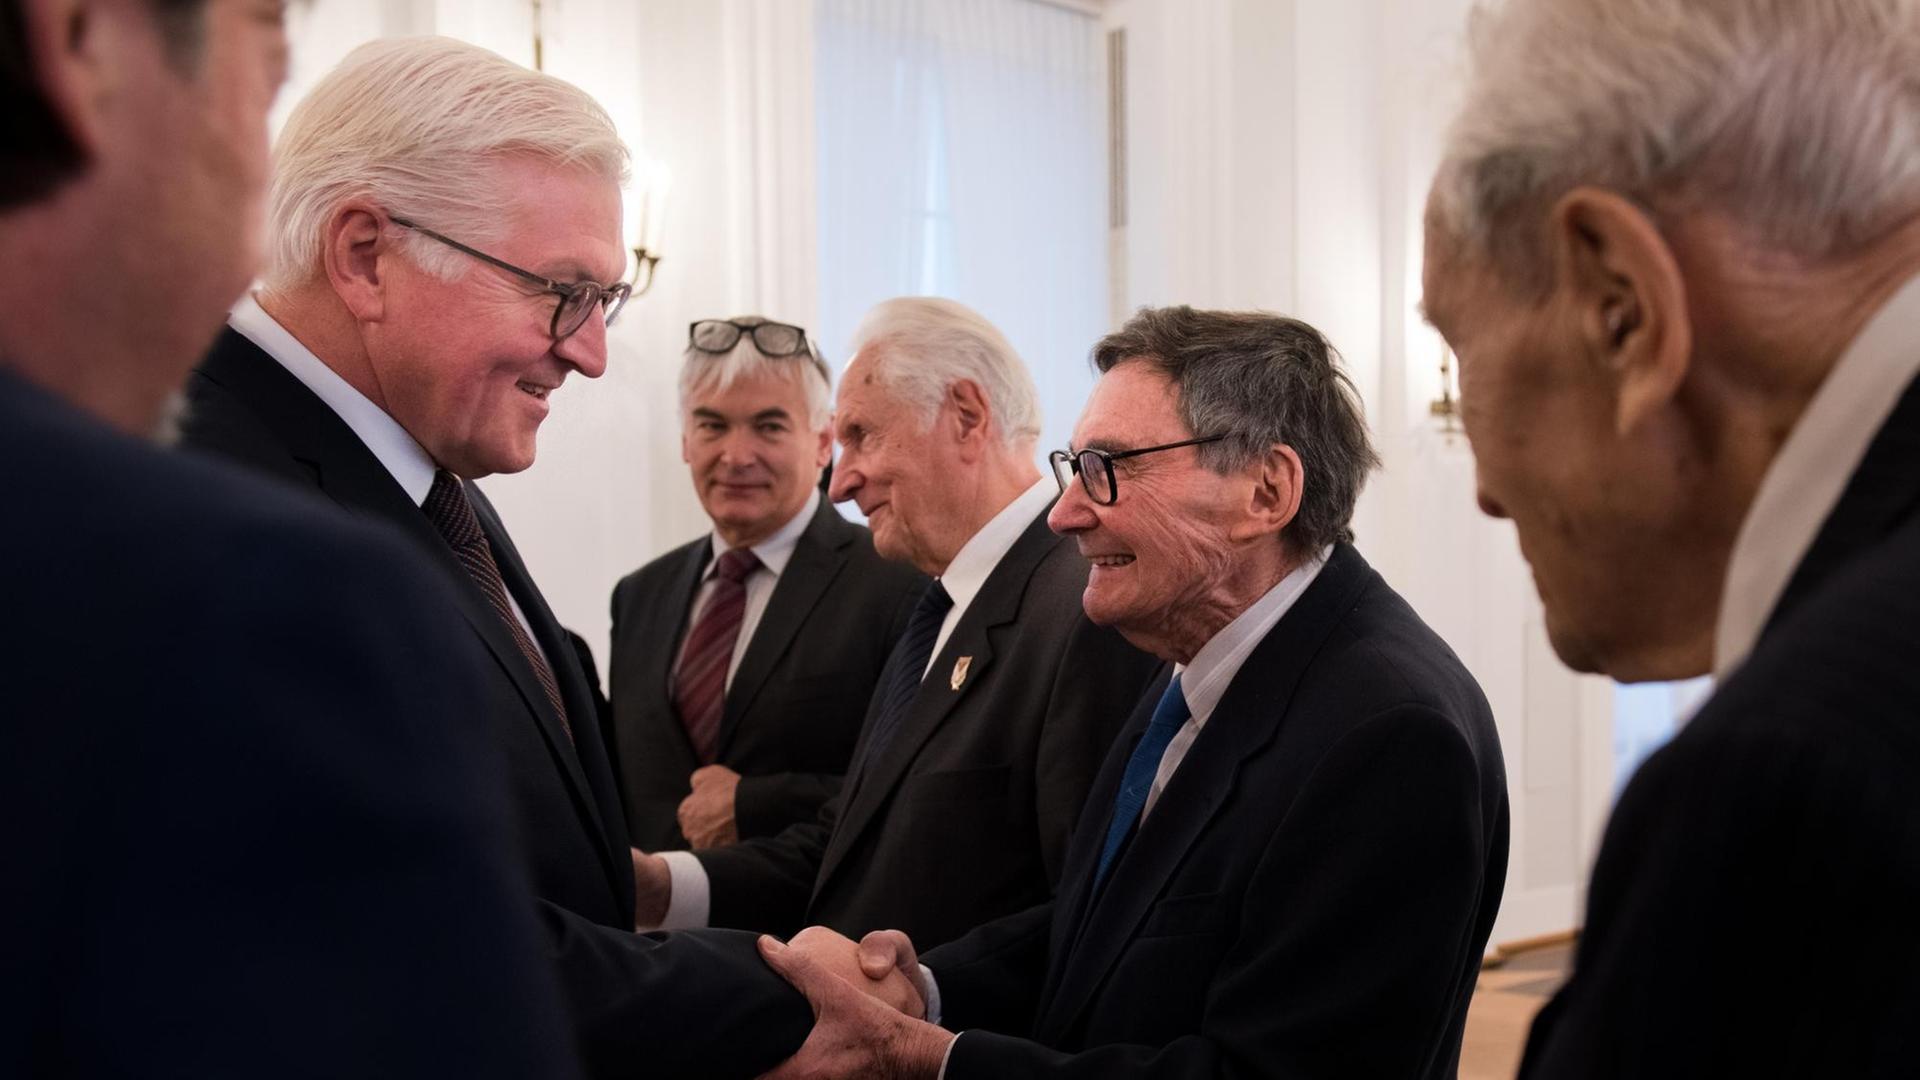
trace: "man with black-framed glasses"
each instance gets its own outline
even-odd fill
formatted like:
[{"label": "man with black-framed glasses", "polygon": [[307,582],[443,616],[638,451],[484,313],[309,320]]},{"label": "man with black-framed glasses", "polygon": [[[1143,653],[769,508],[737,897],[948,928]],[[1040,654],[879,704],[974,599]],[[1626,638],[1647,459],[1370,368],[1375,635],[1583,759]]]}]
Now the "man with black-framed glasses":
[{"label": "man with black-framed glasses", "polygon": [[1067,450],[1054,455],[1061,495],[1049,520],[1093,565],[1082,601],[1088,617],[1167,662],[1108,757],[1079,820],[1057,898],[916,957],[916,943],[894,930],[869,935],[858,948],[870,974],[915,977],[929,1023],[869,1006],[814,961],[855,949],[822,929],[762,951],[811,998],[821,1018],[801,1056],[772,1076],[1021,1077],[1454,1077],[1472,988],[1504,884],[1509,817],[1499,742],[1486,701],[1466,668],[1353,548],[1350,523],[1361,484],[1376,462],[1355,395],[1323,336],[1297,319],[1181,308],[1145,310],[1094,349],[1099,380]]},{"label": "man with black-framed glasses", "polygon": [[[464,732],[502,760],[517,843],[513,845],[571,1021],[571,1040],[591,1076],[752,1076],[800,1039],[809,1018],[802,1004],[760,964],[749,937],[716,932],[665,941],[634,935],[634,878],[623,810],[589,676],[475,479],[527,469],[553,393],[574,375],[597,378],[607,367],[607,328],[626,296],[619,195],[627,154],[604,111],[576,87],[448,38],[378,40],[355,51],[293,110],[275,148],[268,217],[270,251],[261,289],[242,300],[191,384],[183,441],[281,477],[354,516],[402,533],[429,562],[433,580],[451,599],[440,632],[485,654]],[[692,1032],[725,1032],[712,1046],[694,1046]]]},{"label": "man with black-framed glasses", "polygon": [[880,557],[866,528],[845,519],[820,492],[819,480],[831,453],[831,386],[828,370],[802,328],[756,316],[694,321],[679,376],[682,457],[713,530],[624,577],[613,590],[610,671],[612,757],[622,780],[631,843],[645,850],[715,847],[774,834],[813,815],[838,790],[876,680],[926,581],[914,568]]}]

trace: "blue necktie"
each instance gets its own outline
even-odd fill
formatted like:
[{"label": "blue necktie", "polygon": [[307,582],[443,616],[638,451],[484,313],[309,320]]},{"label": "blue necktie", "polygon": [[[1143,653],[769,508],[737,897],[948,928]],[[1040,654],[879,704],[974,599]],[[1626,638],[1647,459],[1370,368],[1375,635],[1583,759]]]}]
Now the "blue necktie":
[{"label": "blue necktie", "polygon": [[910,618],[909,624],[883,669],[876,692],[881,704],[860,760],[861,767],[876,760],[891,740],[919,690],[940,628],[954,601],[938,580],[929,583]]},{"label": "blue necktie", "polygon": [[1119,790],[1116,794],[1111,822],[1093,882],[1093,891],[1097,892],[1129,836],[1137,824],[1164,754],[1173,737],[1191,715],[1177,674],[1170,682],[1141,738],[1128,761]]}]

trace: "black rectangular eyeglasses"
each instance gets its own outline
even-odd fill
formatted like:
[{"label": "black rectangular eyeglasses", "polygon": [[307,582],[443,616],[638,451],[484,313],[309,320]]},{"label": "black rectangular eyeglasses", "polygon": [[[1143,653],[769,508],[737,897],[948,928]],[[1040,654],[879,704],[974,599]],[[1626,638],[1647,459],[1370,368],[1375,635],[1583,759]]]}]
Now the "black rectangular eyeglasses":
[{"label": "black rectangular eyeglasses", "polygon": [[808,353],[806,334],[803,328],[779,322],[707,319],[692,322],[689,331],[689,347],[700,352],[712,354],[723,354],[733,351],[743,335],[750,336],[755,347],[764,357],[777,358]]},{"label": "black rectangular eyeglasses", "polygon": [[632,292],[632,286],[624,281],[607,286],[596,282],[567,283],[549,279],[457,241],[398,216],[389,215],[390,221],[521,278],[558,298],[549,333],[557,341],[567,338],[583,326],[596,307],[605,307],[605,324],[611,326]]},{"label": "black rectangular eyeglasses", "polygon": [[1055,450],[1048,455],[1062,494],[1067,491],[1072,476],[1078,475],[1089,497],[1098,505],[1113,505],[1117,498],[1117,480],[1113,462],[1172,449],[1209,443],[1228,438],[1228,432],[1166,444],[1115,452],[1090,448],[1078,450]]}]

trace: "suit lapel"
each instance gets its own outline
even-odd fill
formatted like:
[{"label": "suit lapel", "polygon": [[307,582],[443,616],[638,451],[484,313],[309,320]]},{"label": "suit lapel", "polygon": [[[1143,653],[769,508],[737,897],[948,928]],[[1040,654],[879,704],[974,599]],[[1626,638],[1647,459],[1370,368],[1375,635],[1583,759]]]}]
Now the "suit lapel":
[{"label": "suit lapel", "polygon": [[[1196,841],[1235,790],[1240,769],[1248,759],[1269,745],[1281,731],[1294,689],[1329,634],[1375,575],[1355,550],[1342,543],[1310,587],[1246,659],[1158,801],[1113,868],[1101,892],[1090,901],[1079,926],[1066,936],[1067,957],[1060,969],[1057,993],[1049,994],[1038,1031],[1042,1037],[1069,1028],[1085,1008]],[[1083,819],[1076,848],[1092,848],[1104,835],[1111,816],[1111,805],[1100,807],[1097,825]],[[1072,894],[1085,898],[1095,858],[1078,849],[1071,861],[1076,873]],[[1133,730],[1128,749],[1138,740],[1138,730]],[[1112,786],[1103,782],[1110,803]]]},{"label": "suit lapel", "polygon": [[792,643],[805,620],[845,564],[846,552],[856,533],[823,497],[781,574],[726,693],[718,752],[724,755],[741,720]]},{"label": "suit lapel", "polygon": [[[604,846],[606,834],[598,816],[596,793],[586,782],[573,746],[560,729],[534,673],[512,636],[420,508],[346,423],[294,376],[248,339],[228,328],[202,366],[202,372],[249,403],[284,441],[290,454],[312,472],[320,492],[354,516],[400,528],[447,575],[448,595],[516,688],[538,725]],[[516,598],[538,628],[523,593],[529,591],[524,571],[485,499],[467,486],[512,591],[515,577],[522,579]],[[541,640],[550,658],[571,654],[569,645]],[[584,693],[584,674],[571,681],[576,691]],[[512,576],[506,572],[509,561],[516,569]]]},{"label": "suit lapel", "polygon": [[[1028,582],[1048,552],[1062,540],[1048,530],[1044,511],[1032,522],[994,568],[934,659],[896,734],[876,761],[861,761],[855,775],[847,778],[848,797],[827,849],[815,884],[818,891],[867,829],[873,827],[922,748],[991,671],[995,653],[994,639],[1017,620]],[[862,754],[874,717],[870,712],[856,757]],[[964,672],[955,672],[962,658],[967,658]]]},{"label": "suit lapel", "polygon": [[[558,623],[536,586],[491,504],[472,481],[463,481],[493,552],[504,583],[518,605],[556,680],[573,734],[571,739],[552,708],[527,660],[508,632],[507,641],[518,664],[511,669],[522,697],[533,710],[550,749],[589,809],[587,817],[605,854],[614,850],[607,822],[622,819],[609,766],[604,757],[596,709],[582,669]],[[618,866],[619,878],[631,882],[631,865],[622,851]]]},{"label": "suit lapel", "polygon": [[[1173,674],[1173,664],[1166,663],[1148,686],[1111,749],[1089,791],[1083,818],[1070,842],[1057,891],[1047,974],[1044,986],[1050,992],[1058,988],[1067,965],[1085,927],[1097,862],[1112,818],[1112,806],[1125,773],[1125,768]],[[1043,994],[1038,1015],[1045,1016],[1051,993]],[[1099,815],[1098,827],[1094,828],[1090,815]]]}]

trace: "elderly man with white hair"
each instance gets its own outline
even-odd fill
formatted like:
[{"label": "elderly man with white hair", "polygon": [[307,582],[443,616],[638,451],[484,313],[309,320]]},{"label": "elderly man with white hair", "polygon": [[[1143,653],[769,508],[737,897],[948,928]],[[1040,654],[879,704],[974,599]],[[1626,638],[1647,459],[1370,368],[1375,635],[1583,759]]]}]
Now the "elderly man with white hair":
[{"label": "elderly man with white hair", "polygon": [[854,500],[868,519],[877,551],[932,576],[878,680],[844,786],[814,820],[728,848],[636,857],[644,924],[729,926],[783,933],[819,923],[854,936],[879,928],[900,928],[931,944],[949,940],[980,922],[1047,901],[1060,877],[1067,841],[1097,767],[1153,672],[1152,659],[1086,619],[1079,603],[1090,569],[1073,545],[1047,529],[1046,515],[1059,493],[1035,463],[1040,414],[1031,375],[1004,336],[982,316],[950,300],[904,297],[877,306],[856,333],[854,358],[842,376],[834,424],[842,450],[829,493],[837,501]]},{"label": "elderly man with white hair", "polygon": [[[435,580],[453,600],[442,633],[485,651],[480,711],[467,715],[469,736],[503,750],[521,853],[585,1063],[591,1075],[751,1075],[798,1040],[808,1026],[805,1006],[760,964],[747,935],[696,935],[666,941],[634,935],[634,883],[623,814],[586,675],[474,478],[528,468],[552,395],[572,374],[596,378],[607,365],[605,330],[624,298],[619,189],[627,155],[605,113],[579,89],[449,39],[377,41],[354,52],[293,111],[278,143],[269,195],[270,253],[264,288],[235,307],[228,328],[193,378],[184,442],[260,469],[407,536],[440,572]],[[696,1031],[726,1032],[711,1048],[689,1045]],[[217,677],[223,656],[203,657],[209,677]]]},{"label": "elderly man with white hair", "polygon": [[1535,1022],[1524,1076],[1911,1076],[1920,1064],[1920,784],[1920,258],[1920,5],[1907,0],[1514,0],[1476,23],[1477,67],[1429,200],[1425,306],[1461,358],[1463,405],[1485,511],[1512,519],[1538,583],[1554,648],[1571,666],[1632,682],[1714,674],[1715,694],[1622,793],[1598,858],[1573,978]]}]

